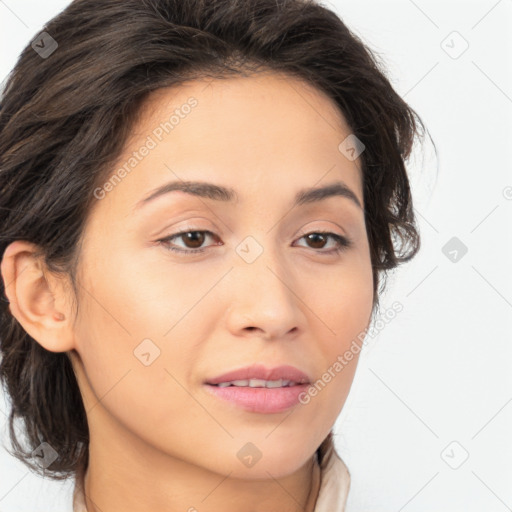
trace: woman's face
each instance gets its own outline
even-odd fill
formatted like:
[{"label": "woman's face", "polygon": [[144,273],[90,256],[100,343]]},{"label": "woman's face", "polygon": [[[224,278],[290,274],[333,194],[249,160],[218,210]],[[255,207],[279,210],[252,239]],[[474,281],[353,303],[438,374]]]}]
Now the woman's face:
[{"label": "woman's face", "polygon": [[[85,227],[79,270],[80,312],[74,329],[76,353],[71,353],[88,416],[91,439],[120,463],[142,453],[153,466],[172,457],[221,474],[254,479],[285,476],[303,465],[328,434],[346,400],[356,368],[357,354],[339,370],[341,358],[370,321],[373,297],[372,271],[365,225],[360,160],[349,159],[338,147],[352,132],[328,97],[297,80],[269,73],[246,78],[190,82],[179,88],[154,91],[109,182],[95,191],[96,200]],[[206,382],[219,375],[257,363],[269,368],[288,364],[307,374],[311,382],[323,381],[316,395],[287,406],[282,400],[283,389],[269,390],[267,409],[259,402],[252,407],[217,397]],[[232,190],[230,201],[222,192],[210,197],[174,190],[143,201],[162,186],[198,181]],[[341,183],[355,195],[337,194],[293,204],[299,191]],[[305,235],[324,231],[350,239],[351,246],[339,245],[335,236]],[[238,396],[261,396],[261,391],[228,388]],[[330,379],[321,377],[331,369]]]}]

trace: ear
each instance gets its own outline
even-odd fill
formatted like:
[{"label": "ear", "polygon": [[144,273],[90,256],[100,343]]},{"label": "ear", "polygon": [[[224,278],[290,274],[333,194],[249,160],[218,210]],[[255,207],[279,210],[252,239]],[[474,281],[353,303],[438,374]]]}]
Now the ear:
[{"label": "ear", "polygon": [[29,242],[18,240],[10,244],[5,250],[0,267],[6,295],[9,301],[9,310],[29,335],[48,351],[55,352],[64,352],[75,348],[72,324],[70,288],[67,284],[65,277],[58,276],[48,270],[41,259],[35,256],[38,246]]}]

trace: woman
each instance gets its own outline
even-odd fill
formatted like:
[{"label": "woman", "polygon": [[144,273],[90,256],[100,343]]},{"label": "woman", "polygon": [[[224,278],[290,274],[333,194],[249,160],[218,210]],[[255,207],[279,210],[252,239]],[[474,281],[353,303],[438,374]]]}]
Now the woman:
[{"label": "woman", "polygon": [[[364,334],[378,308],[385,272],[412,258],[420,247],[405,164],[422,121],[393,89],[370,51],[333,12],[313,1],[242,0],[75,0],[23,52],[6,85],[0,109],[0,225],[2,232],[1,378],[13,404],[10,419],[13,454],[40,474],[57,479],[76,477],[73,510],[102,511],[344,511],[350,484],[350,472],[335,450],[331,429],[348,396]],[[24,423],[29,446],[21,446],[12,426],[19,417]]]}]

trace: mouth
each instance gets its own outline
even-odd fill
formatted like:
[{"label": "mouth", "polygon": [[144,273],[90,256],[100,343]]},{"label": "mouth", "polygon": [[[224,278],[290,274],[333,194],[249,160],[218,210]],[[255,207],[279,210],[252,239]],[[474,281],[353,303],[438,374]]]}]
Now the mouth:
[{"label": "mouth", "polygon": [[283,412],[299,404],[301,396],[310,385],[310,379],[305,373],[292,366],[282,366],[272,369],[268,369],[260,365],[255,365],[227,373],[204,382],[203,386],[207,392],[223,402],[249,412],[267,414],[273,414]]},{"label": "mouth", "polygon": [[208,383],[206,384],[222,388],[229,387],[260,388],[277,389],[275,388],[292,387],[302,383],[295,382],[291,380],[283,379],[274,380],[254,379],[247,379],[243,380],[235,380],[223,382],[219,382],[218,384],[213,384]]},{"label": "mouth", "polygon": [[283,365],[272,368],[268,368],[260,364],[254,364],[249,366],[234,370],[228,372],[206,380],[206,384],[215,385],[221,385],[221,387],[235,386],[246,387],[267,387],[271,388],[284,387],[290,384],[305,384],[310,382],[310,378],[306,373],[291,365]]}]

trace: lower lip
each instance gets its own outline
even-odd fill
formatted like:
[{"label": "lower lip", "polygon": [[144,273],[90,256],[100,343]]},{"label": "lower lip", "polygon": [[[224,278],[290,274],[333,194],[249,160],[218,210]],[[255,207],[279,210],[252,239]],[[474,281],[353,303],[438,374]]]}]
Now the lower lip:
[{"label": "lower lip", "polygon": [[300,395],[307,390],[310,384],[304,384],[287,387],[275,388],[266,388],[236,387],[234,386],[222,387],[206,384],[206,387],[209,392],[222,399],[232,403],[250,412],[263,413],[277,413],[282,412],[298,404]]}]

